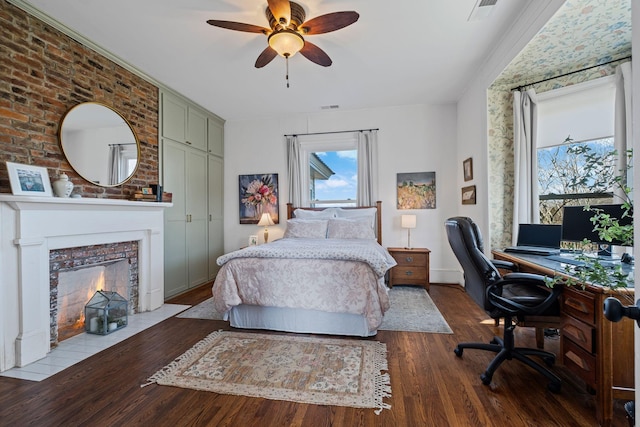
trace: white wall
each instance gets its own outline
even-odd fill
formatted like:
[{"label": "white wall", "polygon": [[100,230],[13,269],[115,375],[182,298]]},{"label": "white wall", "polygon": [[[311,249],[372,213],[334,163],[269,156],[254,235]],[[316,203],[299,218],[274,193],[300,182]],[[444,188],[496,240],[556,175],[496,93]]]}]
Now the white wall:
[{"label": "white wall", "polygon": [[539,0],[534,2],[528,2],[526,7],[510,28],[503,36],[501,41],[479,70],[475,79],[470,82],[465,93],[456,106],[458,111],[456,166],[461,169],[463,160],[472,156],[474,165],[474,181],[463,183],[462,172],[458,173],[458,187],[474,183],[477,187],[477,205],[460,205],[457,214],[472,217],[481,229],[485,242],[490,242],[489,229],[490,220],[489,216],[488,181],[489,183],[487,128],[487,89],[506,67],[563,4],[565,0]]},{"label": "white wall", "polygon": [[247,245],[248,235],[257,234],[262,242],[262,234],[256,225],[239,225],[238,176],[244,174],[279,173],[280,224],[270,228],[270,239],[280,238],[284,233],[288,190],[285,143],[284,134],[322,132],[379,128],[379,198],[382,202],[383,221],[382,232],[384,246],[406,246],[406,231],[400,228],[400,214],[409,212],[396,210],[396,173],[436,171],[436,210],[412,210],[417,216],[417,228],[411,232],[412,246],[431,248],[431,282],[458,282],[453,255],[449,250],[444,231],[444,221],[455,214],[460,200],[460,188],[458,184],[455,152],[456,138],[456,109],[454,105],[435,106],[415,105],[352,111],[324,112],[246,121],[226,121],[225,129],[225,253]]}]

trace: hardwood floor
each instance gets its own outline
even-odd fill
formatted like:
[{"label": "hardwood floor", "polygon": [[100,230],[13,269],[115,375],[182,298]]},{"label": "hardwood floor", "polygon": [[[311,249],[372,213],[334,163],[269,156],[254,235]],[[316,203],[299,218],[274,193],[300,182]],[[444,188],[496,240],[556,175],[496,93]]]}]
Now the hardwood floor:
[{"label": "hardwood floor", "polygon": [[[376,416],[373,409],[322,406],[216,394],[154,384],[141,388],[144,380],[214,330],[231,328],[221,321],[171,318],[41,382],[33,382],[0,377],[0,426],[76,426],[83,425],[108,426],[424,426],[596,426],[592,396],[560,366],[555,369],[564,381],[561,393],[556,395],[548,391],[543,377],[516,361],[507,361],[497,371],[490,387],[482,385],[479,376],[494,355],[487,352],[467,350],[461,360],[451,350],[461,341],[488,341],[500,331],[479,307],[457,286],[432,284],[430,294],[453,330],[454,335],[380,331],[373,339],[387,343],[393,397],[385,400],[393,406]],[[168,302],[195,305],[210,296],[210,286],[206,285]],[[517,327],[517,345],[535,346],[533,330]],[[623,402],[617,402],[614,426],[628,426],[622,407]],[[557,350],[558,340],[546,338],[546,349]]]}]

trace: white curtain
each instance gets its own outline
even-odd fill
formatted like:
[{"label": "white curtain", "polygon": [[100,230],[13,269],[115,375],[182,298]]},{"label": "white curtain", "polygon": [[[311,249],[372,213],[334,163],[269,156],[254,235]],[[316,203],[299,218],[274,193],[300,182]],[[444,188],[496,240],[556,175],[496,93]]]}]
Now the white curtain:
[{"label": "white curtain", "polygon": [[115,185],[121,183],[121,176],[122,153],[123,147],[119,144],[113,144],[109,146],[109,185]]},{"label": "white curtain", "polygon": [[300,144],[297,136],[286,136],[289,188],[289,198],[288,202],[293,204],[293,206],[301,206],[303,198],[303,178],[300,169],[301,160],[300,157]]},{"label": "white curtain", "polygon": [[537,97],[533,88],[526,91],[513,91],[513,97],[514,123],[513,127],[514,135],[514,183],[513,196],[514,200],[513,213],[513,227],[512,236],[513,244],[516,243],[518,227],[519,223],[539,223],[538,188],[537,165],[537,105]]},{"label": "white curtain", "polygon": [[[616,173],[620,173],[623,178],[623,183],[631,183],[633,179],[631,175],[632,171],[627,169],[627,150],[631,148],[632,126],[632,74],[631,61],[621,64],[616,67],[615,82],[615,108],[614,147],[618,154],[616,162]],[[614,194],[622,199],[616,200],[616,204],[626,199],[623,190],[619,188],[615,188]]]},{"label": "white curtain", "polygon": [[357,191],[357,198],[359,206],[373,206],[377,200],[378,194],[378,180],[377,137],[377,130],[370,130],[368,131],[360,131],[358,134],[358,156]]}]

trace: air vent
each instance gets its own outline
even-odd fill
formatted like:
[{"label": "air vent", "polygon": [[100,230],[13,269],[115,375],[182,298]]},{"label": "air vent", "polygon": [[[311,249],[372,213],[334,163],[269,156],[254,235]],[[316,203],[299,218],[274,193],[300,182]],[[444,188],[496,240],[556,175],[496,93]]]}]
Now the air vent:
[{"label": "air vent", "polygon": [[468,21],[472,21],[479,20],[486,18],[490,15],[496,5],[498,0],[477,0],[475,5],[469,17],[468,16]]},{"label": "air vent", "polygon": [[321,109],[324,110],[335,109],[339,109],[339,105],[335,104],[333,105],[331,105],[321,106]]}]

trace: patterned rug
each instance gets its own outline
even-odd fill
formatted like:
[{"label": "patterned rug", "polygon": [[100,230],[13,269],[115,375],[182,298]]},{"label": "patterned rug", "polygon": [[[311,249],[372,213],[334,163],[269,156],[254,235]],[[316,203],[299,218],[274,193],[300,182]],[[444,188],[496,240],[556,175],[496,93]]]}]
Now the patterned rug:
[{"label": "patterned rug", "polygon": [[[384,318],[379,330],[386,330],[452,334],[451,329],[426,291],[422,287],[406,286],[396,286],[389,291],[391,305]],[[175,316],[182,318],[191,318],[215,320],[222,320],[222,314],[215,311],[212,298],[211,298]]]},{"label": "patterned rug", "polygon": [[345,406],[361,408],[376,408],[377,415],[384,409],[390,409],[390,405],[383,402],[383,398],[392,396],[389,375],[380,371],[388,370],[386,356],[386,344],[368,340],[351,340],[313,337],[272,335],[226,331],[217,331],[212,333],[150,378],[144,386],[154,383],[219,393],[323,405]]}]

